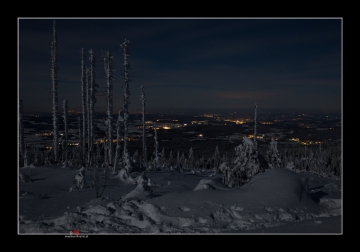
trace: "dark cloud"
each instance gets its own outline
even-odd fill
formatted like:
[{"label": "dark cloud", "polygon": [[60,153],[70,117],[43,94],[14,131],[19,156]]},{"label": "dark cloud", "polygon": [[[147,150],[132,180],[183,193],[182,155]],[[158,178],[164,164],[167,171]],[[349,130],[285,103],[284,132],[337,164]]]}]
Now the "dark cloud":
[{"label": "dark cloud", "polygon": [[[139,96],[139,86],[144,85],[149,108],[173,107],[178,108],[220,108],[247,107],[256,102],[270,108],[300,108],[341,109],[341,19],[144,19],[65,19],[56,19],[58,32],[59,104],[65,99],[69,99],[69,107],[80,108],[80,49],[84,48],[88,59],[88,50],[92,47],[96,56],[96,81],[100,86],[100,91],[105,89],[105,76],[101,54],[105,50],[110,50],[115,59],[114,108],[120,109],[123,101],[122,84],[123,56],[119,46],[125,38],[130,40],[130,62],[132,66],[130,87],[132,106],[135,110],[140,107]],[[28,107],[39,107],[51,109],[51,99],[50,54],[49,43],[52,39],[52,19],[19,19],[19,96]],[[99,96],[95,109],[102,110],[106,107],[105,97]]]}]

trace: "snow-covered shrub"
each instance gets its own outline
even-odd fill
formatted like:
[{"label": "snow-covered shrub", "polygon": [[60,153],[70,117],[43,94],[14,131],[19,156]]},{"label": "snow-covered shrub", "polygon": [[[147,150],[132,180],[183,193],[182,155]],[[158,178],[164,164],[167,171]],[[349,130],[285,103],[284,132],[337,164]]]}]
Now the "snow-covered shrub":
[{"label": "snow-covered shrub", "polygon": [[25,183],[32,182],[32,178],[31,180],[30,176],[23,172],[21,172],[20,171],[19,176],[22,182],[27,182]]},{"label": "snow-covered shrub", "polygon": [[70,188],[70,192],[75,190],[79,190],[83,188],[86,183],[85,176],[85,168],[83,167],[78,170],[77,171],[74,177],[74,179],[73,186]]},{"label": "snow-covered shrub", "polygon": [[122,200],[139,199],[144,199],[153,197],[153,192],[149,185],[150,183],[151,185],[150,179],[147,178],[143,172],[137,179],[136,177],[137,184],[136,188],[134,190],[127,194],[122,197]]}]

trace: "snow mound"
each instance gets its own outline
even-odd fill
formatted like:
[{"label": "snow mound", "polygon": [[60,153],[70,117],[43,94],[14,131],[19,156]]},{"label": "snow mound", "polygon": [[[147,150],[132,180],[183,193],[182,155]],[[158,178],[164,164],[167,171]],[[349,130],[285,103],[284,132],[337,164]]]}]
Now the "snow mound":
[{"label": "snow mound", "polygon": [[153,196],[153,193],[151,188],[149,187],[148,182],[148,177],[147,179],[143,173],[142,175],[137,178],[137,180],[138,184],[136,188],[129,193],[123,196],[122,200],[137,199],[141,199],[141,200],[154,197]]},{"label": "snow mound", "polygon": [[[265,171],[267,172],[257,174],[249,183],[241,187],[241,190],[245,192],[251,196],[252,194],[256,195],[259,202],[263,202],[269,207],[275,204],[275,205],[287,203],[285,204],[289,207],[295,207],[300,203],[309,208],[316,208],[316,204],[311,198],[308,192],[308,180],[300,175],[286,169],[279,168],[276,168]],[[260,199],[258,196],[262,196]]]},{"label": "snow mound", "polygon": [[121,169],[116,177],[122,182],[129,184],[135,184],[136,182],[129,174],[126,169],[122,169],[122,171]]},{"label": "snow mound", "polygon": [[216,181],[209,179],[201,179],[198,184],[193,191],[201,190],[206,189],[222,189],[227,188],[224,185]]}]

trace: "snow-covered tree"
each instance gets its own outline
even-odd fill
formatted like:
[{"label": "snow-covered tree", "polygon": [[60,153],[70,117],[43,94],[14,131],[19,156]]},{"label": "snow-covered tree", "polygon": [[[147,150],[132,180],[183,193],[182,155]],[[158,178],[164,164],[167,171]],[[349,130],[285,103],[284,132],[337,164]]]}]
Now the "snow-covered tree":
[{"label": "snow-covered tree", "polygon": [[166,168],[166,162],[165,151],[164,147],[163,147],[161,152],[159,156],[159,166],[162,170]]},{"label": "snow-covered tree", "polygon": [[103,146],[104,152],[103,150],[104,156],[104,160],[105,166],[108,166],[109,164],[108,153],[109,155],[108,148],[108,143],[106,137],[104,137],[103,140]]},{"label": "snow-covered tree", "polygon": [[86,184],[85,175],[85,171],[84,167],[83,167],[78,170],[77,171],[74,177],[74,180],[73,185],[70,189],[69,191],[75,191],[83,189]]},{"label": "snow-covered tree", "polygon": [[65,168],[68,166],[68,111],[67,113],[68,109],[67,100],[64,100],[63,103],[63,113],[64,125],[64,138],[63,136],[64,141],[64,145],[65,145],[63,149],[64,155],[64,162],[63,164]]},{"label": "snow-covered tree", "polygon": [[184,152],[182,152],[180,159],[180,167],[179,165],[180,169],[180,170],[184,170],[185,168],[186,160]]},{"label": "snow-covered tree", "polygon": [[244,138],[243,143],[236,147],[235,148],[236,155],[231,172],[231,179],[227,179],[232,183],[228,186],[240,186],[250,181],[251,178],[258,173],[264,168],[261,167],[262,163],[260,159],[259,161],[259,156],[254,146],[254,142],[248,138]]},{"label": "snow-covered tree", "polygon": [[147,152],[146,139],[146,135],[145,118],[145,100],[146,102],[145,96],[144,89],[143,91],[144,86],[142,84],[140,88],[141,96],[141,100],[140,98],[142,105],[142,121],[143,139],[143,164],[145,168],[145,171],[147,168]]},{"label": "snow-covered tree", "polygon": [[25,146],[24,155],[24,167],[25,167],[29,166],[30,162],[29,161],[29,156],[27,148]]},{"label": "snow-covered tree", "polygon": [[128,151],[128,122],[129,116],[128,107],[130,103],[130,99],[129,101],[130,96],[129,83],[131,81],[129,78],[129,71],[131,67],[129,63],[128,58],[130,56],[128,48],[129,40],[124,39],[126,40],[119,46],[121,47],[123,51],[124,61],[124,102],[123,106],[124,118],[124,149],[123,154],[124,158],[125,168],[130,173],[132,169]]},{"label": "snow-covered tree", "polygon": [[277,148],[277,141],[273,139],[272,139],[270,143],[270,147],[266,154],[265,158],[270,168],[279,168],[281,162],[280,155]]},{"label": "snow-covered tree", "polygon": [[254,148],[257,153],[257,144],[256,140],[257,134],[257,109],[258,107],[256,103],[255,104],[254,108],[255,108],[254,124]]},{"label": "snow-covered tree", "polygon": [[104,60],[104,66],[106,74],[107,82],[107,117],[108,115],[107,121],[107,125],[108,131],[107,129],[108,143],[108,154],[109,164],[112,165],[114,161],[113,158],[113,151],[114,153],[112,141],[113,132],[112,130],[113,120],[112,116],[113,112],[113,78],[112,80],[113,72],[113,57],[110,52],[111,51],[108,51],[103,54]]},{"label": "snow-covered tree", "polygon": [[86,66],[86,113],[86,131],[87,135],[86,140],[87,140],[86,145],[86,160],[87,166],[89,166],[90,160],[90,140],[89,140],[91,135],[90,128],[90,67]]},{"label": "snow-covered tree", "polygon": [[81,51],[81,86],[82,106],[82,118],[83,124],[82,129],[83,127],[82,134],[82,146],[81,144],[82,150],[82,157],[85,162],[86,154],[86,148],[87,136],[86,138],[87,130],[87,123],[88,116],[87,118],[88,112],[88,86],[87,75],[86,71],[87,69],[84,62],[84,48],[82,48]]},{"label": "snow-covered tree", "polygon": [[176,169],[180,169],[181,164],[180,161],[181,163],[180,158],[180,153],[181,152],[177,151],[176,165]]},{"label": "snow-covered tree", "polygon": [[174,162],[173,151],[171,150],[169,154],[168,165],[171,171],[173,170],[174,166]]},{"label": "snow-covered tree", "polygon": [[81,165],[83,162],[83,140],[82,127],[83,127],[80,115],[78,118],[78,126],[79,142],[78,148],[79,150],[79,158]]},{"label": "snow-covered tree", "polygon": [[24,160],[25,149],[24,134],[23,114],[23,103],[21,98],[19,101],[19,151],[22,158]]},{"label": "snow-covered tree", "polygon": [[135,170],[140,168],[140,158],[138,150],[136,150],[132,156],[131,159],[133,169],[135,169]]},{"label": "snow-covered tree", "polygon": [[123,119],[121,116],[120,111],[119,112],[117,122],[117,127],[116,125],[117,133],[117,141],[115,153],[115,158],[113,168],[113,173],[115,173],[117,168],[120,161],[121,155],[121,129],[123,125],[122,124],[124,120]]},{"label": "snow-covered tree", "polygon": [[59,149],[58,138],[58,116],[57,118],[58,110],[58,78],[57,73],[58,69],[57,62],[57,44],[58,42],[56,28],[56,22],[54,19],[53,26],[53,41],[51,44],[51,48],[52,64],[51,68],[52,84],[52,93],[53,95],[52,100],[53,106],[52,110],[53,114],[53,136],[54,142],[53,141],[54,162],[58,162]]},{"label": "snow-covered tree", "polygon": [[187,164],[188,166],[187,168],[191,170],[195,169],[194,168],[194,155],[192,147],[189,149],[188,160]]},{"label": "snow-covered tree", "polygon": [[214,167],[218,172],[220,172],[219,168],[220,164],[220,155],[218,147],[218,144],[215,149],[215,152],[213,157]]},{"label": "snow-covered tree", "polygon": [[90,157],[89,164],[92,165],[94,160],[94,149],[93,151],[94,145],[93,147],[94,141],[94,104],[96,103],[96,99],[95,95],[96,91],[95,76],[95,57],[94,53],[92,49],[89,50],[90,58],[89,56],[90,62],[90,81],[89,100],[90,100],[89,107],[89,130],[90,134],[89,141],[89,149]]},{"label": "snow-covered tree", "polygon": [[158,142],[157,131],[155,127],[154,130],[154,138],[155,142],[154,147],[155,147],[154,152],[154,159],[152,165],[153,169],[157,169],[159,166],[160,161],[159,159],[158,146]]}]

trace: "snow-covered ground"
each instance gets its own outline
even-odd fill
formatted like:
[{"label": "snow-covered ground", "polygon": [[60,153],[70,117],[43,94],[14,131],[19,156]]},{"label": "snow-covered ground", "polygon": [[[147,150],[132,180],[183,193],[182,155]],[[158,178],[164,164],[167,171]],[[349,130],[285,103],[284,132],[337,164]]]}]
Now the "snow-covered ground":
[{"label": "snow-covered ground", "polygon": [[[221,176],[210,172],[193,174],[176,171],[171,172],[159,171],[146,172],[143,178],[139,172],[130,173],[131,179],[124,173],[118,175],[110,174],[103,193],[99,198],[95,198],[95,189],[90,186],[93,173],[91,169],[85,171],[86,184],[82,190],[68,192],[72,186],[76,170],[57,166],[46,166],[44,167],[27,167],[19,168],[23,178],[27,175],[31,178],[32,182],[23,182],[19,179],[19,234],[68,234],[73,230],[79,230],[81,234],[124,234],[128,233],[157,234],[193,234],[197,233],[208,234],[274,233],[287,234],[313,233],[322,234],[342,234],[342,216],[341,181],[310,174],[298,174],[285,169],[271,169],[257,175],[247,184],[238,188],[230,188],[223,184]],[[100,175],[104,174],[102,169]]]}]

